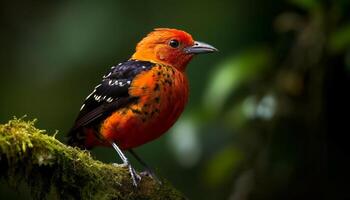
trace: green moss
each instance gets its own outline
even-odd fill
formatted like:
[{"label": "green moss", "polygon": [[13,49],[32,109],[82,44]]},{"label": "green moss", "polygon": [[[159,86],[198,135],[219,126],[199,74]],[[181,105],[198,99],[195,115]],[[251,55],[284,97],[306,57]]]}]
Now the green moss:
[{"label": "green moss", "polygon": [[149,177],[143,177],[139,187],[133,187],[127,169],[100,162],[92,159],[88,151],[83,151],[79,149],[70,147],[63,144],[51,136],[46,135],[45,131],[34,128],[35,120],[31,121],[15,118],[6,124],[0,126],[0,178],[6,179],[11,186],[16,187],[23,181],[27,183],[30,187],[33,198],[38,199],[46,198],[49,194],[56,199],[156,199],[185,199],[184,196],[174,189],[170,184],[166,183],[160,185]]}]

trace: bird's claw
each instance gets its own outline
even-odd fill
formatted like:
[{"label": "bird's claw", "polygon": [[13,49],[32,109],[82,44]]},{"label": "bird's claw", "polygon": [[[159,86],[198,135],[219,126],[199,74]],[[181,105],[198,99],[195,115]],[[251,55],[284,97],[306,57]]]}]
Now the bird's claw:
[{"label": "bird's claw", "polygon": [[141,176],[136,173],[136,172],[129,163],[128,167],[129,171],[129,172],[131,176],[132,181],[134,186],[137,187],[139,182],[141,181]]},{"label": "bird's claw", "polygon": [[153,179],[158,182],[158,184],[162,185],[162,183],[158,177],[157,177],[153,171],[149,170],[146,170],[140,173],[141,176],[147,176]]},{"label": "bird's claw", "polygon": [[126,163],[119,164],[117,163],[112,163],[112,165],[117,167],[128,168],[128,170],[129,172],[134,186],[137,187],[139,182],[141,181],[141,176],[137,174],[135,170],[130,164]]},{"label": "bird's claw", "polygon": [[147,171],[140,172],[140,175],[143,176],[152,177],[152,176],[151,172],[150,172],[146,170]]}]

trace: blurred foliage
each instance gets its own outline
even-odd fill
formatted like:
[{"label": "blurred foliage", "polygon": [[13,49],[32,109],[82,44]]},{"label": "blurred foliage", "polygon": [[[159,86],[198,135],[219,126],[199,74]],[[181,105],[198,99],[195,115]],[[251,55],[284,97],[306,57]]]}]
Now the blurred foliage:
[{"label": "blurred foliage", "polygon": [[[133,51],[138,40],[155,27],[174,27],[188,31],[198,40],[207,42],[220,49],[219,53],[195,58],[188,67],[187,72],[191,85],[191,95],[189,105],[181,118],[169,132],[159,139],[136,150],[149,163],[156,168],[158,174],[167,178],[179,189],[193,199],[349,199],[347,178],[349,173],[348,155],[343,152],[347,144],[343,134],[348,128],[348,117],[350,100],[347,96],[347,88],[350,83],[350,0],[329,1],[325,0],[249,1],[239,0],[207,1],[180,1],[168,3],[160,0],[140,2],[107,1],[31,2],[22,3],[4,2],[1,8],[0,55],[1,59],[0,100],[0,121],[5,122],[14,115],[20,116],[27,114],[31,117],[40,119],[39,127],[50,131],[59,130],[57,137],[63,140],[75,117],[82,101],[110,66],[129,57]],[[98,148],[92,152],[97,158],[107,162],[116,162],[113,149]],[[0,194],[13,199],[26,195],[22,193],[16,194],[1,184]]]},{"label": "blurred foliage", "polygon": [[242,153],[237,149],[233,146],[224,149],[217,153],[207,164],[207,168],[206,168],[204,173],[205,177],[207,183],[213,186],[215,186],[229,182],[231,174],[238,169],[235,169],[238,167],[240,162],[242,159]]},{"label": "blurred foliage", "polygon": [[330,40],[330,47],[332,51],[337,52],[341,52],[348,48],[348,47],[350,44],[350,24],[348,24],[343,27],[341,27],[332,34]]},{"label": "blurred foliage", "polygon": [[254,49],[247,50],[238,55],[236,55],[231,58],[227,59],[224,63],[220,65],[215,67],[217,69],[211,78],[209,87],[206,92],[204,99],[204,107],[213,112],[219,112],[225,104],[225,102],[230,94],[235,93],[237,89],[250,82],[254,81],[258,78],[260,78],[262,73],[268,69],[271,65],[271,53],[269,49],[263,48],[252,48]]}]

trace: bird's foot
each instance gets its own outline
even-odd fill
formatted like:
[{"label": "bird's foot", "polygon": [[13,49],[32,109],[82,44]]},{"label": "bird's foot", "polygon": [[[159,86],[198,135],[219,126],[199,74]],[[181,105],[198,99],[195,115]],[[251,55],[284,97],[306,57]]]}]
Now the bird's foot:
[{"label": "bird's foot", "polygon": [[141,181],[141,176],[137,174],[134,168],[129,164],[128,166],[129,172],[131,176],[132,181],[134,186],[137,187],[139,182]]},{"label": "bird's foot", "polygon": [[142,176],[147,176],[151,178],[157,182],[161,185],[162,183],[160,180],[155,174],[152,170],[148,169],[147,169],[139,174]]},{"label": "bird's foot", "polygon": [[143,176],[152,177],[151,172],[147,171],[143,171],[139,173],[141,174],[139,175]]},{"label": "bird's foot", "polygon": [[137,187],[139,182],[141,181],[141,176],[137,174],[136,170],[129,164],[127,163],[117,164],[119,163],[112,163],[112,165],[117,167],[128,168],[128,170],[129,172],[134,186]]}]

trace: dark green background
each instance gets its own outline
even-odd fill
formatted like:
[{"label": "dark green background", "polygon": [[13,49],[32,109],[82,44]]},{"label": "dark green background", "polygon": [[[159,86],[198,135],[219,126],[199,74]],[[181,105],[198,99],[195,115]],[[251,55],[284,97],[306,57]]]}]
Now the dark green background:
[{"label": "dark green background", "polygon": [[[64,136],[71,126],[85,97],[100,80],[102,75],[113,65],[130,57],[138,41],[154,28],[163,27],[182,29],[191,33],[196,40],[207,42],[218,48],[221,52],[195,57],[187,69],[191,92],[189,104],[177,124],[163,137],[135,150],[156,170],[158,175],[167,179],[191,199],[342,199],[347,197],[348,154],[343,153],[346,144],[342,138],[349,117],[340,117],[349,110],[349,100],[347,96],[350,80],[350,21],[348,1],[291,0],[287,1],[272,0],[172,1],[159,0],[151,1],[120,1],[13,1],[0,4],[0,122],[5,123],[14,116],[27,115],[27,119],[38,118],[37,126],[51,134],[58,130],[57,138],[65,142]],[[112,149],[98,148],[92,152],[95,158],[107,162],[121,162]],[[1,197],[16,198],[25,197],[28,192],[25,187],[19,187],[20,193],[8,188],[3,180],[0,189]],[[140,166],[132,159],[133,164],[140,170]]]}]

